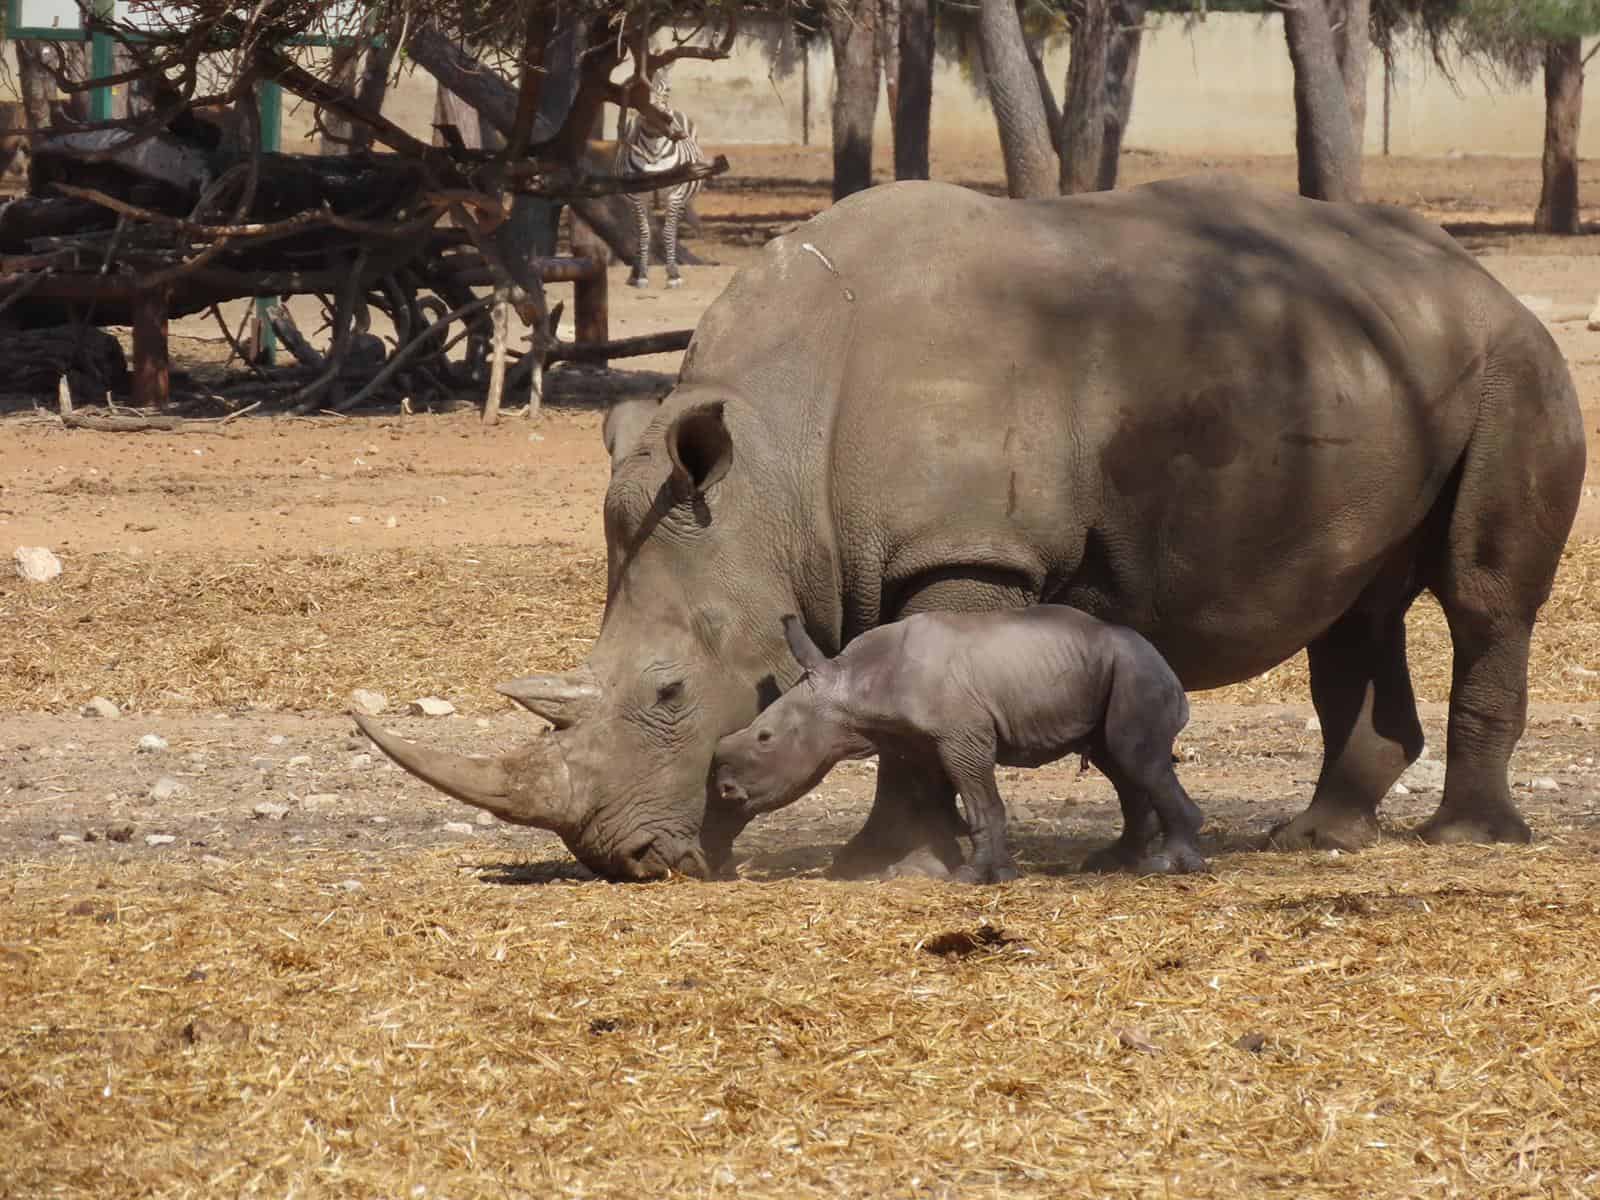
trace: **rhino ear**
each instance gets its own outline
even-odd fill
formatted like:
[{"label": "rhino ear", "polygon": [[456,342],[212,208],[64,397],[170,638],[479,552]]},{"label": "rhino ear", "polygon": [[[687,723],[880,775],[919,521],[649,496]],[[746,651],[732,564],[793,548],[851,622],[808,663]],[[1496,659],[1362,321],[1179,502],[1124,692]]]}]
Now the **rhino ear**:
[{"label": "rhino ear", "polygon": [[782,622],[786,638],[792,654],[804,669],[809,672],[824,668],[828,665],[829,660],[809,637],[801,620],[795,615],[791,614],[783,617]]},{"label": "rhino ear", "polygon": [[684,499],[702,494],[727,473],[733,458],[732,439],[724,420],[724,405],[721,400],[688,408],[674,417],[666,433],[666,445],[672,465],[671,481],[675,492]]}]

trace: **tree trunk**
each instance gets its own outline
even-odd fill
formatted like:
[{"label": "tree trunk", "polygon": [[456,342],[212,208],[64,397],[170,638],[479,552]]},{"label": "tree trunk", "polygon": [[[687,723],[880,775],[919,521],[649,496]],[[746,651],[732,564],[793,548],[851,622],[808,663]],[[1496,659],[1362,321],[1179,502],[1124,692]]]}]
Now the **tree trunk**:
[{"label": "tree trunk", "polygon": [[[369,46],[355,95],[359,104],[370,111],[381,112],[388,88],[388,75],[396,49],[397,28],[392,24],[381,42]],[[371,149],[372,141],[370,127],[359,123],[352,132],[351,151]]]},{"label": "tree trunk", "polygon": [[1117,184],[1122,146],[1130,121],[1142,36],[1142,25],[1150,0],[1113,0],[1112,9],[1113,30],[1106,63],[1105,131],[1097,182],[1099,190],[1113,190]]},{"label": "tree trunk", "polygon": [[1367,103],[1367,67],[1371,43],[1370,30],[1370,0],[1330,0],[1330,18],[1335,24],[1335,47],[1350,116],[1354,151],[1358,159],[1362,153]]},{"label": "tree trunk", "polygon": [[1060,160],[1059,186],[1062,194],[1074,194],[1098,189],[1107,124],[1107,61],[1113,28],[1110,0],[1083,0],[1071,29],[1070,61],[1065,84],[1058,149]]},{"label": "tree trunk", "polygon": [[48,52],[47,43],[32,39],[15,42],[20,80],[19,87],[26,123],[30,130],[30,145],[37,148],[52,123],[52,103],[56,90],[53,79],[44,67],[43,55]]},{"label": "tree trunk", "polygon": [[[353,97],[356,93],[360,68],[361,46],[352,44],[337,46],[331,52],[329,68],[329,82],[345,94]],[[324,134],[319,140],[319,154],[323,156],[349,154],[352,133],[350,123],[324,109],[320,116]]]},{"label": "tree trunk", "polygon": [[1570,235],[1581,232],[1578,181],[1578,151],[1584,76],[1581,38],[1568,38],[1551,42],[1545,47],[1544,68],[1546,109],[1541,191],[1534,223],[1537,232]]},{"label": "tree trunk", "polygon": [[898,131],[900,72],[900,38],[901,0],[879,0],[876,35],[880,66],[886,89],[892,139],[897,141]]},{"label": "tree trunk", "polygon": [[898,81],[894,130],[896,179],[930,179],[930,129],[934,48],[933,0],[899,0],[899,18]]},{"label": "tree trunk", "polygon": [[877,0],[850,0],[848,10],[834,14],[830,22],[835,72],[832,124],[834,173],[833,192],[834,201],[871,186],[873,128],[878,99],[879,77],[876,37]]},{"label": "tree trunk", "polygon": [[981,0],[978,29],[980,51],[1005,163],[1008,191],[1012,197],[1042,197],[1057,193],[1049,124],[1014,0]]},{"label": "tree trunk", "polygon": [[1306,197],[1331,201],[1352,201],[1360,198],[1360,161],[1352,131],[1351,115],[1325,0],[1290,0],[1283,9],[1284,28],[1293,70],[1299,191]]}]

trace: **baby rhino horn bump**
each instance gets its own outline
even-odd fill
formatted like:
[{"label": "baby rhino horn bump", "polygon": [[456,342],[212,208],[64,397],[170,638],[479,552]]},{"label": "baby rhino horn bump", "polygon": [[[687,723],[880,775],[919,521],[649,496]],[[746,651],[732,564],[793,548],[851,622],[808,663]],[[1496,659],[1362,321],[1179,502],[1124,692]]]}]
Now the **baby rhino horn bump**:
[{"label": "baby rhino horn bump", "polygon": [[497,691],[550,722],[557,729],[565,729],[581,721],[595,710],[601,698],[601,687],[587,667],[563,674],[531,675],[497,685]]}]

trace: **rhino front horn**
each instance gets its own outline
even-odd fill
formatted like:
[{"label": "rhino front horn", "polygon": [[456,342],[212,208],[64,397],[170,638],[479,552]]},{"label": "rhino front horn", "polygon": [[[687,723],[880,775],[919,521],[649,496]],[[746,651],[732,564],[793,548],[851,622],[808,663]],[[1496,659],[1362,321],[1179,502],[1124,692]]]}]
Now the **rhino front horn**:
[{"label": "rhino front horn", "polygon": [[374,721],[360,714],[351,714],[359,727],[383,752],[405,770],[443,792],[511,823],[540,827],[560,833],[566,830],[570,790],[565,764],[553,739],[543,739],[522,751],[497,758],[471,757],[424,748],[385,731]]},{"label": "rhino front horn", "polygon": [[601,700],[601,687],[587,667],[563,674],[531,675],[497,685],[496,690],[549,722],[557,729],[565,729],[581,721],[595,710]]}]

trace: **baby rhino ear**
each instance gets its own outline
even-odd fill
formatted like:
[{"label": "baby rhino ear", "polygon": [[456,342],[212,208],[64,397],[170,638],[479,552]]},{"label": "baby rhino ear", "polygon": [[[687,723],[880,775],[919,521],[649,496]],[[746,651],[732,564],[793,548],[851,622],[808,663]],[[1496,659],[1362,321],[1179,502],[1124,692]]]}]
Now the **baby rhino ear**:
[{"label": "baby rhino ear", "polygon": [[794,657],[806,671],[813,671],[826,666],[829,660],[811,640],[798,616],[791,614],[783,617],[782,622],[787,642]]}]

